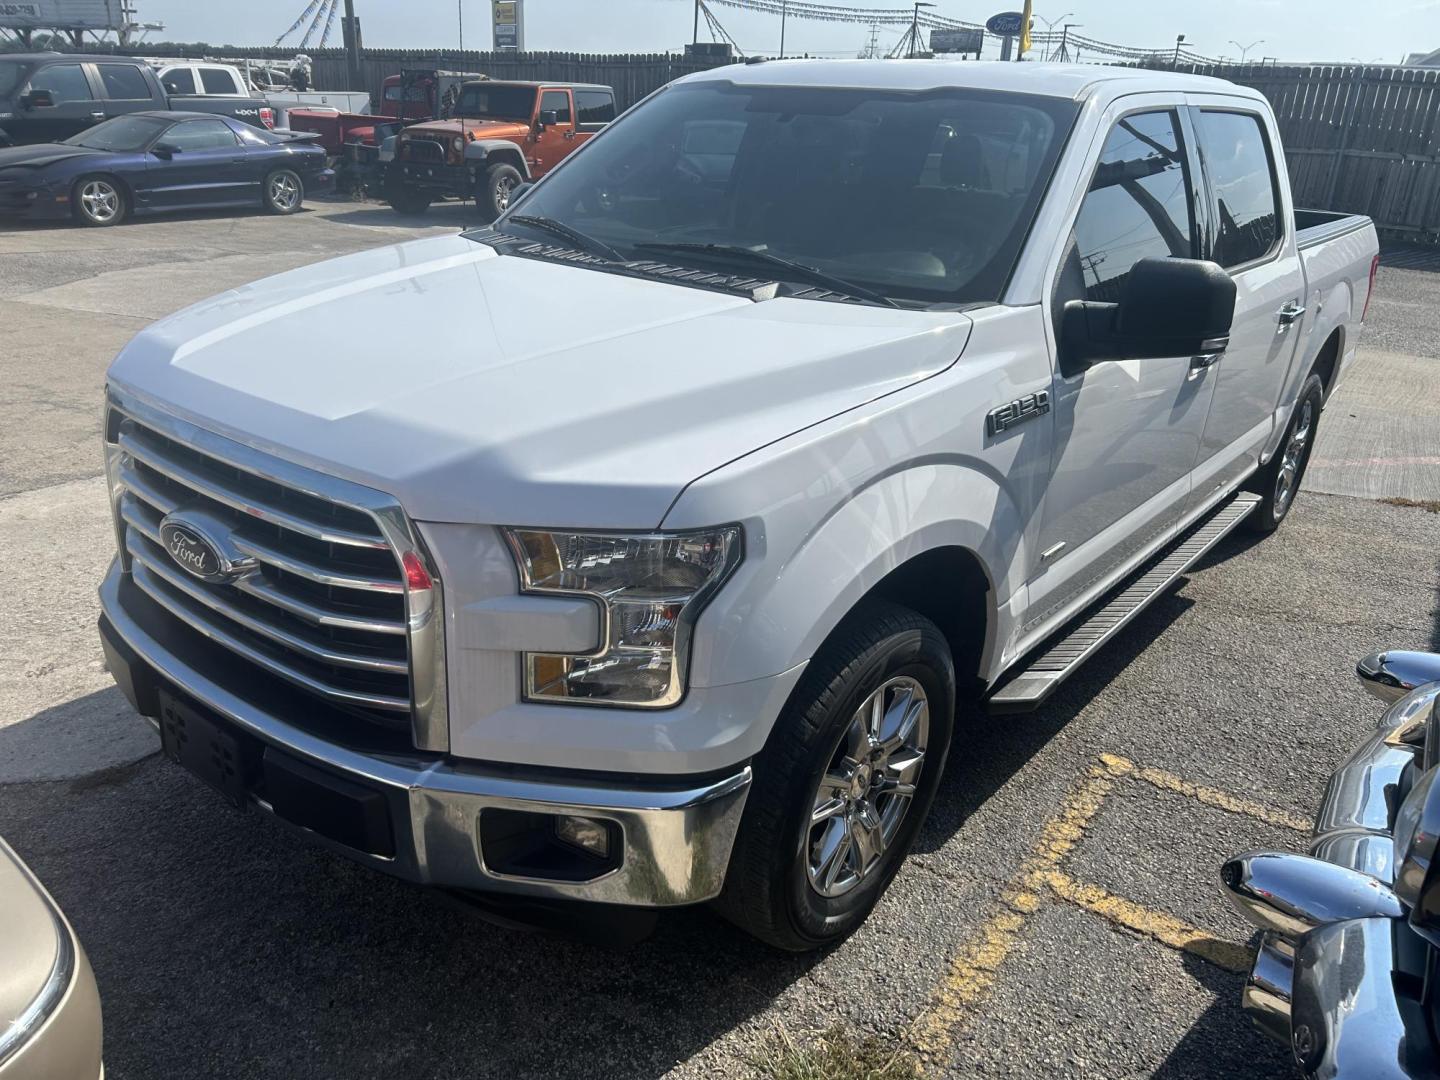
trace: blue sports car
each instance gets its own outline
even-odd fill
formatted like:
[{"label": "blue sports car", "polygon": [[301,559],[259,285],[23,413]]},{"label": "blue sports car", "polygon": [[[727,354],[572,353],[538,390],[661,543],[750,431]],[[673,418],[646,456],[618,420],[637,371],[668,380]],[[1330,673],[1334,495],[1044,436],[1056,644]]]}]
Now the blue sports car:
[{"label": "blue sports car", "polygon": [[0,149],[0,215],[22,215],[30,219],[69,218],[88,226],[113,226],[129,215],[226,206],[257,206],[277,215],[298,212],[306,193],[333,184],[324,149],[307,141],[314,136],[265,131],[230,118],[198,113],[156,111],[132,113],[105,121],[62,142]]}]

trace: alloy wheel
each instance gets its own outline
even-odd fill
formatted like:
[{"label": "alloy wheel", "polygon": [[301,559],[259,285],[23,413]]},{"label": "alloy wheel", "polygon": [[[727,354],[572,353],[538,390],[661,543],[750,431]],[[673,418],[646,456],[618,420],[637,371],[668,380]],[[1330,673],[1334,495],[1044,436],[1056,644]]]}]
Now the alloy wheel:
[{"label": "alloy wheel", "polygon": [[1277,476],[1274,507],[1277,518],[1284,514],[1298,487],[1300,471],[1309,442],[1313,426],[1313,403],[1307,400],[1303,405],[1284,449],[1280,468]]},{"label": "alloy wheel", "polygon": [[823,897],[834,898],[848,893],[873,873],[894,840],[915,796],[929,738],[929,706],[924,689],[913,677],[897,676],[886,681],[863,701],[853,714],[815,791],[807,837],[806,866],[810,886]]},{"label": "alloy wheel", "polygon": [[83,185],[80,192],[82,212],[93,221],[102,224],[111,222],[119,215],[122,203],[120,194],[113,184],[103,180],[90,180]]},{"label": "alloy wheel", "polygon": [[509,176],[502,176],[496,180],[494,203],[497,209],[503,211],[507,209],[516,184]]},{"label": "alloy wheel", "polygon": [[294,209],[299,199],[300,193],[299,183],[292,174],[282,172],[271,177],[269,184],[268,196],[272,205],[277,209],[287,211]]}]

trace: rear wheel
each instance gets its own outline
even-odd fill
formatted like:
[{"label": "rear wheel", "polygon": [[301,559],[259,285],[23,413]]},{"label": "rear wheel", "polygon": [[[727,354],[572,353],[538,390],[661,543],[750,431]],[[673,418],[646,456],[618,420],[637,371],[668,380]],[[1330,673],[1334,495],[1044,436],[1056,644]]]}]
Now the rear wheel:
[{"label": "rear wheel", "polygon": [[72,190],[71,206],[74,217],[81,224],[92,227],[107,227],[123,221],[128,211],[127,194],[117,180],[107,176],[86,176],[77,181]]},{"label": "rear wheel", "polygon": [[1247,489],[1262,496],[1262,503],[1247,517],[1247,527],[1253,532],[1267,534],[1277,529],[1292,507],[1311,455],[1324,400],[1324,386],[1318,375],[1311,374],[1301,389],[1279,448],[1269,463],[1257,473]]},{"label": "rear wheel", "polygon": [[754,779],[718,908],[731,922],[772,945],[791,951],[810,950],[844,938],[864,921],[899,868],[929,810],[947,756],[953,724],[955,681],[949,648],[938,627],[915,612],[887,602],[873,602],[852,613],[811,662],[766,747],[754,764]]},{"label": "rear wheel", "polygon": [[477,206],[487,222],[492,221],[507,209],[514,191],[524,182],[523,176],[515,166],[504,163],[497,163],[490,166],[486,171],[476,195]]},{"label": "rear wheel", "polygon": [[264,181],[262,189],[262,203],[268,211],[275,214],[286,215],[298,212],[302,207],[304,195],[303,181],[297,173],[288,169],[281,169],[268,174]]}]

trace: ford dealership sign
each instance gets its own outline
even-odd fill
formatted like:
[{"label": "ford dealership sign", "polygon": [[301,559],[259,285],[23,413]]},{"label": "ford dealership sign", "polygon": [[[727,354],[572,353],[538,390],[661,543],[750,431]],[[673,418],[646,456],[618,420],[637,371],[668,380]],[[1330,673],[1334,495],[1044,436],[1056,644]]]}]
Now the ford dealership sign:
[{"label": "ford dealership sign", "polygon": [[1014,36],[1022,33],[1023,13],[1011,11],[994,15],[985,23],[985,29],[990,33],[997,36]]}]

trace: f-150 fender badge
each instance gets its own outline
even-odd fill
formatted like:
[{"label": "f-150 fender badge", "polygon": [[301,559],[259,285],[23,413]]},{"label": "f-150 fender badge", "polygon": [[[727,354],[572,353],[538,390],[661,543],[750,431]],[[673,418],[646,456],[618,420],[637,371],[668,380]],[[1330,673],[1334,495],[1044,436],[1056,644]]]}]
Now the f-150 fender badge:
[{"label": "f-150 fender badge", "polygon": [[1041,390],[992,409],[986,416],[986,433],[990,436],[995,436],[1016,425],[1050,411],[1050,395],[1048,390]]}]

